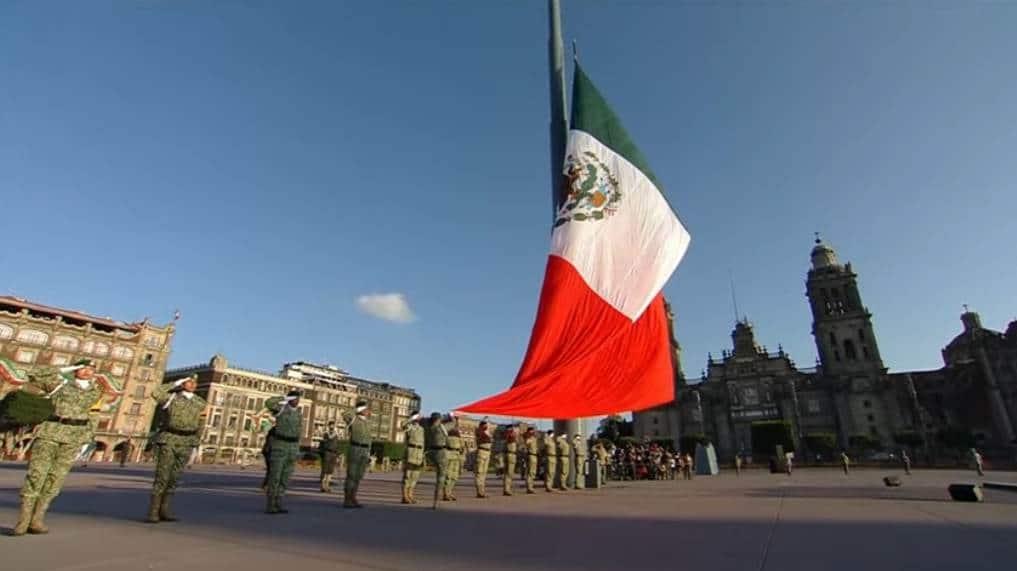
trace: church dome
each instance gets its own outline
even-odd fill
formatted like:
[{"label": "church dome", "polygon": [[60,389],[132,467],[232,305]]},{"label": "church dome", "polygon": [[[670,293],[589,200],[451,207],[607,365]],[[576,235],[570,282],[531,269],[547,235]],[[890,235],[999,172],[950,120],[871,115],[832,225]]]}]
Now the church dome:
[{"label": "church dome", "polygon": [[818,236],[815,241],[815,245],[811,253],[811,260],[813,269],[821,269],[831,267],[839,267],[840,265],[835,250],[821,240]]}]

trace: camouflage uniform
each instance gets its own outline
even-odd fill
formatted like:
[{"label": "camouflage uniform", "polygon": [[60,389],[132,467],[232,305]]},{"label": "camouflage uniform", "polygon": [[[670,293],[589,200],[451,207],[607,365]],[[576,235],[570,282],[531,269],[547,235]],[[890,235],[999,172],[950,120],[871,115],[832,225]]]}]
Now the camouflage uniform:
[{"label": "camouflage uniform", "polygon": [[514,428],[510,427],[505,433],[505,463],[503,479],[503,495],[511,496],[512,481],[516,469],[518,445],[516,433]]},{"label": "camouflage uniform", "polygon": [[448,435],[448,444],[447,448],[448,456],[448,470],[445,482],[444,499],[453,501],[457,500],[454,491],[462,470],[463,456],[463,446],[461,437],[457,429],[452,429]]},{"label": "camouflage uniform", "polygon": [[486,497],[486,481],[492,450],[492,439],[487,430],[487,425],[483,424],[476,429],[475,434],[477,445],[476,459],[474,468],[476,493],[478,498],[482,498]]},{"label": "camouflage uniform", "polygon": [[347,414],[346,419],[349,424],[350,444],[346,480],[344,486],[345,497],[344,502],[344,507],[358,508],[363,506],[357,501],[356,496],[360,482],[367,470],[370,459],[370,450],[372,442],[372,437],[369,424],[365,417],[359,414],[351,417]]},{"label": "camouflage uniform", "polygon": [[52,500],[60,493],[64,480],[83,444],[92,440],[94,435],[89,416],[90,411],[102,396],[103,388],[93,380],[86,388],[82,388],[70,377],[63,376],[55,369],[41,369],[30,375],[29,384],[51,395],[50,399],[54,407],[54,415],[40,425],[33,443],[25,481],[21,491],[22,504],[19,520],[13,531],[13,535],[23,535],[26,531],[39,534],[49,532],[43,520]]},{"label": "camouflage uniform", "polygon": [[575,480],[574,487],[577,489],[585,489],[586,485],[586,477],[588,469],[587,460],[587,442],[580,437],[574,438],[575,466]]},{"label": "camouflage uniform", "polygon": [[559,488],[563,491],[568,491],[571,487],[569,483],[571,448],[567,436],[563,434],[558,437],[557,443],[560,469]]},{"label": "camouflage uniform", "polygon": [[554,478],[557,470],[557,450],[553,435],[545,435],[543,444],[543,448],[545,456],[545,489],[548,493],[553,491]]},{"label": "camouflage uniform", "polygon": [[431,461],[434,465],[436,470],[436,479],[433,508],[436,509],[441,495],[444,491],[446,479],[449,467],[448,448],[448,432],[442,420],[432,415],[431,424],[428,429],[428,452]]},{"label": "camouflage uniform", "polygon": [[403,503],[417,503],[414,497],[415,488],[420,476],[424,462],[424,453],[425,437],[423,427],[417,422],[410,422],[405,429],[406,451],[403,466],[402,488],[403,492]]},{"label": "camouflage uniform", "polygon": [[302,418],[299,409],[291,406],[285,401],[285,397],[272,397],[266,401],[265,406],[276,418],[269,459],[269,470],[266,513],[288,513],[281,505],[281,499],[286,490],[299,453],[299,442],[302,425]]},{"label": "camouflage uniform", "polygon": [[179,475],[187,463],[194,448],[199,444],[201,427],[207,404],[204,399],[194,394],[189,399],[179,392],[171,392],[174,384],[166,383],[156,388],[152,395],[163,412],[163,422],[154,441],[155,446],[156,468],[148,519],[151,523],[176,520],[171,511],[172,496],[177,485]]},{"label": "camouflage uniform", "polygon": [[539,443],[534,431],[527,431],[524,435],[524,443],[527,453],[526,478],[526,491],[529,495],[535,493],[534,486],[537,472],[539,457]]}]

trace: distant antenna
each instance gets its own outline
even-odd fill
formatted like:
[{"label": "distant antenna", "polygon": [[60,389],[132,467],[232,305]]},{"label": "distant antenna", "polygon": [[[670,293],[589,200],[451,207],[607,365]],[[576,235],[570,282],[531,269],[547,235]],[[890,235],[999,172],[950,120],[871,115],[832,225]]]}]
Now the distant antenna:
[{"label": "distant antenna", "polygon": [[575,39],[573,39],[572,42],[573,59],[575,63],[578,63],[578,56],[577,43]]},{"label": "distant antenna", "polygon": [[736,323],[740,321],[739,312],[736,295],[735,286],[733,278],[733,274],[731,270],[729,270],[729,277],[731,293],[734,314],[736,321]]}]

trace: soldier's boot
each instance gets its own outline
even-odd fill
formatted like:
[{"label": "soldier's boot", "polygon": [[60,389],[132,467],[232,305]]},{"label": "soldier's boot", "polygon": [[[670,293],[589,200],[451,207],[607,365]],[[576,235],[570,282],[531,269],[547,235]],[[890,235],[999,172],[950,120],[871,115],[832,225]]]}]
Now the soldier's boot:
[{"label": "soldier's boot", "polygon": [[31,534],[46,534],[50,531],[45,524],[44,519],[49,507],[52,498],[39,498],[36,502],[34,512],[27,531]]},{"label": "soldier's boot", "polygon": [[415,489],[411,489],[409,492],[409,497],[411,504],[419,504],[418,500],[416,500],[415,495]]},{"label": "soldier's boot", "polygon": [[347,479],[344,485],[344,497],[343,508],[355,508],[356,506],[355,502],[353,498],[353,489],[351,481]]},{"label": "soldier's boot", "polygon": [[410,494],[408,488],[403,487],[402,492],[402,497],[401,504],[409,504],[413,503],[411,499]]},{"label": "soldier's boot", "polygon": [[434,493],[432,509],[435,510],[438,508],[440,489],[436,484]]},{"label": "soldier's boot", "polygon": [[36,498],[29,498],[23,497],[21,501],[21,507],[18,520],[10,535],[19,536],[24,535],[27,531],[34,512]]},{"label": "soldier's boot", "polygon": [[159,514],[162,500],[162,495],[153,493],[151,496],[146,523],[157,523],[161,522]]},{"label": "soldier's boot", "polygon": [[270,514],[276,514],[280,512],[275,496],[271,494],[266,495],[267,501],[265,513]]},{"label": "soldier's boot", "polygon": [[162,521],[173,522],[179,520],[172,514],[172,506],[171,506],[173,494],[171,493],[164,493],[161,498],[159,510],[159,519]]},{"label": "soldier's boot", "polygon": [[280,494],[276,495],[274,500],[275,504],[276,513],[283,514],[289,513],[289,510],[284,507],[281,502],[284,495]]}]

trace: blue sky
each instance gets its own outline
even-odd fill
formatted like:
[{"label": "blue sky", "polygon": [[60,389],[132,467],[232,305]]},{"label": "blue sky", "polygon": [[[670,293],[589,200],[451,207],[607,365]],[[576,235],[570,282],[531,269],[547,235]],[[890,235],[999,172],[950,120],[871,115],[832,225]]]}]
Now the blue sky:
[{"label": "blue sky", "polygon": [[[358,374],[418,388],[428,409],[452,407],[492,393],[511,383],[528,341],[548,248],[550,213],[547,140],[546,9],[535,2],[3,2],[0,6],[0,196],[4,211],[1,290],[38,301],[120,318],[165,321],[182,311],[170,366],[206,361],[218,351],[242,366],[273,370],[288,360],[328,361]],[[813,231],[820,231],[858,271],[885,361],[894,370],[937,367],[940,349],[957,333],[962,302],[980,311],[986,326],[1002,329],[1015,316],[1017,175],[1016,4],[933,2],[616,3],[564,1],[566,38],[576,38],[584,67],[617,110],[692,232],[692,248],[665,291],[675,304],[686,374],[697,378],[708,356],[729,347],[733,319],[728,275],[733,273],[741,310],[755,323],[759,341],[775,351],[779,342],[803,368],[816,359],[803,287]],[[400,293],[416,319],[405,323],[376,319],[357,306],[361,295]],[[397,297],[379,307],[399,310]]]}]

